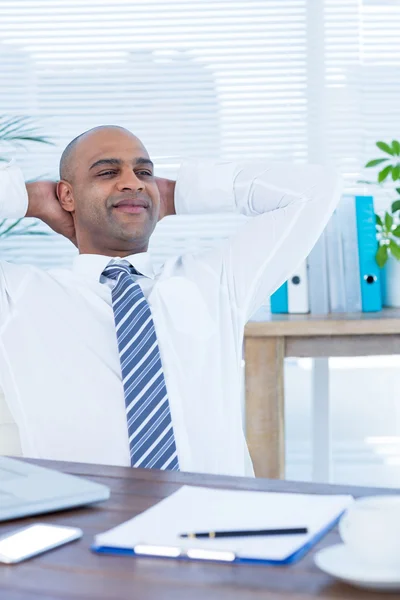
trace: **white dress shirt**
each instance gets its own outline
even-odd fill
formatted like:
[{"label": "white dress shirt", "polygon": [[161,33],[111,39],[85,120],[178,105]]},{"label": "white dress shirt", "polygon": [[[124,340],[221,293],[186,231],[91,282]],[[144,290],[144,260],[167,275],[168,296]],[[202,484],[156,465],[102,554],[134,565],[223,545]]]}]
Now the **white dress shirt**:
[{"label": "white dress shirt", "polygon": [[[238,212],[251,217],[232,238],[211,250],[170,259],[156,273],[148,252],[130,256],[126,258],[142,275],[138,280],[150,305],[158,338],[169,398],[174,431],[181,470],[236,475],[251,475],[253,471],[244,436],[241,414],[241,363],[244,326],[254,312],[308,254],[325,226],[340,197],[342,181],[333,170],[317,166],[262,162],[239,164],[207,161],[182,165],[176,184],[175,203],[177,214]],[[0,381],[10,410],[18,425],[23,455],[32,457],[128,466],[130,462],[124,398],[111,298],[111,282],[101,275],[110,258],[100,255],[78,255],[71,270],[57,269],[48,270],[0,262]],[[0,166],[0,217],[23,217],[27,209],[27,197],[22,174],[14,163]]]}]

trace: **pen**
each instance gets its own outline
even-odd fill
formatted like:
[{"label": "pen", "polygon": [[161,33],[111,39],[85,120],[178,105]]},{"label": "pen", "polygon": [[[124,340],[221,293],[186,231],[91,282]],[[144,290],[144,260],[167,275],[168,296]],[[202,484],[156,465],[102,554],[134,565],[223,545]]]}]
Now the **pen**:
[{"label": "pen", "polygon": [[186,533],[180,534],[180,538],[216,538],[233,537],[256,536],[277,536],[284,535],[307,534],[309,530],[305,527],[299,527],[295,528],[266,529],[262,530],[247,530],[225,531],[212,531],[208,532]]}]

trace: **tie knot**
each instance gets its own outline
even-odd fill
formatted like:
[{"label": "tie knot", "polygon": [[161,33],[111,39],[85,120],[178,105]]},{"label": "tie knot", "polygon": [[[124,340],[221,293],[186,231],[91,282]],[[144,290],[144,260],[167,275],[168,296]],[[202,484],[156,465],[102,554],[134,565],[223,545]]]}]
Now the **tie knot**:
[{"label": "tie knot", "polygon": [[127,275],[138,274],[135,268],[127,261],[123,260],[120,261],[110,262],[103,271],[102,273],[105,277],[113,279],[117,279],[123,273]]}]

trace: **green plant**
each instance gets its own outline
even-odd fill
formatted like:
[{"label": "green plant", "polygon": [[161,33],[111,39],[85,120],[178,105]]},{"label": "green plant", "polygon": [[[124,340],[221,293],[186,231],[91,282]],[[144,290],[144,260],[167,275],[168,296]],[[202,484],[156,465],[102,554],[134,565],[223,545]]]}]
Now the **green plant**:
[{"label": "green plant", "polygon": [[32,222],[28,224],[24,224],[24,218],[20,218],[11,222],[10,223],[10,219],[6,219],[0,220],[0,239],[17,235],[48,235],[47,232],[37,230],[37,222]]},{"label": "green plant", "polygon": [[395,259],[400,260],[400,187],[397,187],[395,182],[400,181],[400,142],[394,139],[391,144],[386,143],[382,141],[378,141],[375,146],[388,156],[371,160],[364,166],[367,168],[379,167],[376,182],[370,181],[359,181],[369,185],[377,185],[381,187],[387,187],[389,180],[392,184],[390,191],[390,195],[394,194],[399,196],[392,201],[390,210],[385,211],[383,215],[375,214],[376,220],[378,247],[375,258],[378,266],[382,268],[386,263],[391,254]]},{"label": "green plant", "polygon": [[[23,146],[28,142],[51,144],[53,143],[45,136],[39,134],[31,118],[26,116],[11,117],[0,115],[0,161],[9,160],[2,152],[7,154],[7,149],[11,149],[17,146]],[[25,224],[25,219],[21,218],[13,221],[9,219],[0,220],[0,239],[16,235],[47,235],[47,232],[37,231],[37,222],[31,222]]]}]

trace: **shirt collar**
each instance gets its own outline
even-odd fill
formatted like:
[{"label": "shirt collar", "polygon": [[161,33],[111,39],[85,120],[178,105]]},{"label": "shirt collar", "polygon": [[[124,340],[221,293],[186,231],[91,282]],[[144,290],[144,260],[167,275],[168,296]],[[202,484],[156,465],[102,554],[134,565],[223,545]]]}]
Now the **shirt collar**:
[{"label": "shirt collar", "polygon": [[[74,259],[72,268],[73,272],[99,280],[103,271],[109,262],[113,259],[118,260],[119,257],[108,257],[103,255],[89,254],[79,254]],[[154,279],[156,274],[150,254],[146,252],[125,256],[123,259],[127,261],[140,273],[146,277]]]}]

